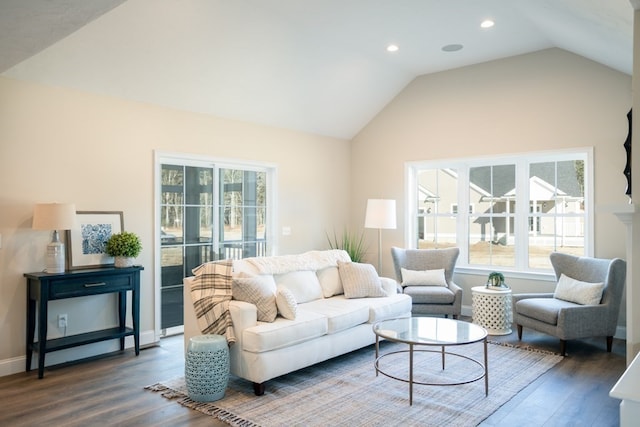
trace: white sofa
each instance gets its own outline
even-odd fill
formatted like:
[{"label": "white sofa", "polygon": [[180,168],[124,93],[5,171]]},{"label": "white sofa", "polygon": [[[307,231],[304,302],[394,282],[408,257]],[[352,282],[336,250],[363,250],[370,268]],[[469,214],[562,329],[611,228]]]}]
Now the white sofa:
[{"label": "white sofa", "polygon": [[[295,256],[252,258],[233,261],[233,278],[264,274],[271,271],[276,285],[287,287],[302,300],[310,300],[297,303],[295,320],[287,320],[279,314],[273,322],[258,321],[258,310],[255,304],[233,299],[230,303],[230,310],[236,342],[230,347],[231,373],[252,382],[256,395],[264,394],[266,381],[282,375],[355,350],[376,342],[371,324],[384,319],[411,316],[411,297],[397,292],[397,282],[388,278],[379,278],[386,297],[347,298],[344,294],[341,272],[336,265],[323,266],[313,271],[308,270],[308,262],[296,262]],[[195,277],[186,277],[184,281],[184,340],[186,349],[190,338],[201,334],[193,307],[190,291],[190,285]],[[294,266],[284,270],[268,263],[282,259],[292,260]],[[267,262],[267,266],[261,264],[256,265],[255,261]],[[301,295],[301,279],[305,281]]]}]

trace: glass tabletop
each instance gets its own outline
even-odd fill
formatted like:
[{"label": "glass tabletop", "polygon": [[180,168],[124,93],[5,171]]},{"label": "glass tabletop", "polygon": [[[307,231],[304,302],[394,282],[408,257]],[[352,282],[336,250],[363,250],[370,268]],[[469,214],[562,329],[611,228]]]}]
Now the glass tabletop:
[{"label": "glass tabletop", "polygon": [[412,317],[387,320],[376,323],[373,327],[374,333],[381,337],[392,341],[403,342],[411,344],[432,345],[453,345],[466,344],[481,341],[487,336],[487,331],[482,327],[472,323],[456,320],[443,318],[421,317]]}]

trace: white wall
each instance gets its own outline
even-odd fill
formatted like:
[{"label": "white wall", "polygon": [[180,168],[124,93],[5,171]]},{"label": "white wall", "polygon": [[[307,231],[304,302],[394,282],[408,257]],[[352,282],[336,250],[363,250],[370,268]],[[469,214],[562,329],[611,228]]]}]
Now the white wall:
[{"label": "white wall", "polygon": [[[598,212],[601,206],[628,203],[625,195],[626,181],[622,173],[626,159],[623,146],[628,130],[626,115],[631,107],[631,77],[560,49],[551,49],[543,51],[416,78],[352,141],[352,223],[362,225],[364,218],[357,213],[365,208],[367,198],[380,197],[396,199],[398,204],[398,229],[383,231],[383,274],[393,276],[390,246],[405,246],[404,235],[404,162],[542,151],[574,147],[594,147],[595,179],[595,256],[625,258],[624,225],[611,213]],[[457,280],[465,289],[463,305],[471,306],[471,287],[484,284],[487,276],[483,275],[458,275]],[[510,283],[516,291],[547,291],[554,288],[552,283],[514,279]],[[625,320],[623,307],[621,325]]]},{"label": "white wall", "polygon": [[[75,202],[79,210],[124,210],[125,227],[142,236],[144,249],[138,260],[146,268],[142,275],[142,331],[148,339],[153,336],[155,267],[153,263],[153,150],[178,152],[277,163],[279,184],[277,229],[289,225],[292,236],[279,236],[279,254],[327,247],[325,233],[349,223],[352,230],[362,230],[367,198],[395,198],[398,202],[398,229],[383,231],[383,275],[393,275],[389,247],[404,245],[404,162],[592,146],[595,153],[596,257],[625,257],[624,226],[610,213],[599,213],[597,207],[625,203],[624,154],[623,144],[627,130],[626,114],[631,106],[631,77],[556,48],[545,51],[416,78],[351,142],[161,108],[133,102],[0,78],[0,233],[2,237],[0,261],[0,375],[19,371],[24,365],[25,327],[25,273],[42,269],[49,233],[30,230],[33,204],[48,201]],[[69,334],[115,321],[112,301],[105,296],[57,302],[49,314],[51,332],[58,332],[54,321],[59,312],[69,313]],[[464,305],[470,305],[470,287],[484,283],[485,276],[459,276],[465,291]],[[377,261],[377,231],[366,229],[370,263]],[[548,288],[548,283],[515,280],[510,283],[519,290]],[[76,358],[81,354],[72,348],[58,358]],[[46,357],[55,363],[56,352]]]},{"label": "white wall", "polygon": [[[2,237],[0,258],[0,375],[24,369],[26,289],[23,273],[43,270],[44,266],[44,250],[51,233],[30,229],[34,203],[55,201],[76,203],[78,210],[123,211],[125,228],[141,235],[144,249],[137,261],[145,267],[142,277],[141,329],[144,341],[154,340],[154,284],[160,279],[155,277],[153,213],[154,208],[153,157],[154,150],[270,162],[278,167],[278,216],[276,220],[280,254],[327,248],[326,231],[343,228],[349,212],[349,142],[345,141],[167,109],[144,104],[0,78],[0,233]],[[60,336],[56,320],[58,313],[69,313],[69,334],[115,324],[114,299],[109,295],[53,302],[49,314],[50,336]],[[75,358],[81,353],[80,348],[47,354],[47,364]],[[283,226],[291,227],[291,236],[282,236],[280,231]],[[104,346],[95,352],[108,351]],[[115,341],[109,348],[116,349]]]}]

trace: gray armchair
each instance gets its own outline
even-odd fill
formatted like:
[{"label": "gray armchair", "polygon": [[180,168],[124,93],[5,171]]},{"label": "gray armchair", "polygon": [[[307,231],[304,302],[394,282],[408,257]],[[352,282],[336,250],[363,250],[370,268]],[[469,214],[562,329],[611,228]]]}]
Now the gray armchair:
[{"label": "gray armchair", "polygon": [[425,270],[444,269],[447,286],[406,286],[402,288],[402,292],[412,297],[412,314],[441,314],[447,317],[451,315],[456,320],[461,313],[462,297],[462,289],[453,282],[452,277],[459,253],[459,248],[435,249],[404,249],[392,246],[391,250],[397,281],[403,283],[401,268],[412,270]]},{"label": "gray armchair", "polygon": [[554,298],[554,293],[539,293],[517,294],[513,296],[513,319],[517,326],[518,338],[522,339],[523,326],[528,328],[560,338],[560,353],[564,356],[566,352],[566,340],[605,336],[607,352],[611,352],[613,336],[616,330],[620,307],[626,276],[626,262],[620,259],[602,259],[576,256],[554,252],[549,257],[558,280],[563,272],[568,277],[585,282],[596,283],[603,282],[605,286],[600,304],[594,305],[582,305]]}]

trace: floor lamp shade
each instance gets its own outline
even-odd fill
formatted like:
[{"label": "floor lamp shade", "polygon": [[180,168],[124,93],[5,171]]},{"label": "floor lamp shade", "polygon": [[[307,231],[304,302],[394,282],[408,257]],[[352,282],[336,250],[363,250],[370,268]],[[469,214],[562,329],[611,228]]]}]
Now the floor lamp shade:
[{"label": "floor lamp shade", "polygon": [[47,245],[46,260],[46,267],[45,271],[48,273],[61,273],[65,271],[65,250],[64,245],[59,239],[58,230],[68,230],[74,227],[76,212],[74,204],[66,203],[46,203],[44,204],[36,204],[34,208],[34,212],[32,228],[36,230],[47,230],[52,231],[52,241]]},{"label": "floor lamp shade", "polygon": [[387,199],[368,199],[367,204],[365,223],[365,228],[392,229],[396,229],[396,201]]},{"label": "floor lamp shade", "polygon": [[378,273],[381,274],[382,264],[382,256],[381,229],[396,229],[396,201],[389,199],[369,199],[367,202],[367,206],[365,218],[365,228],[378,228]]}]

